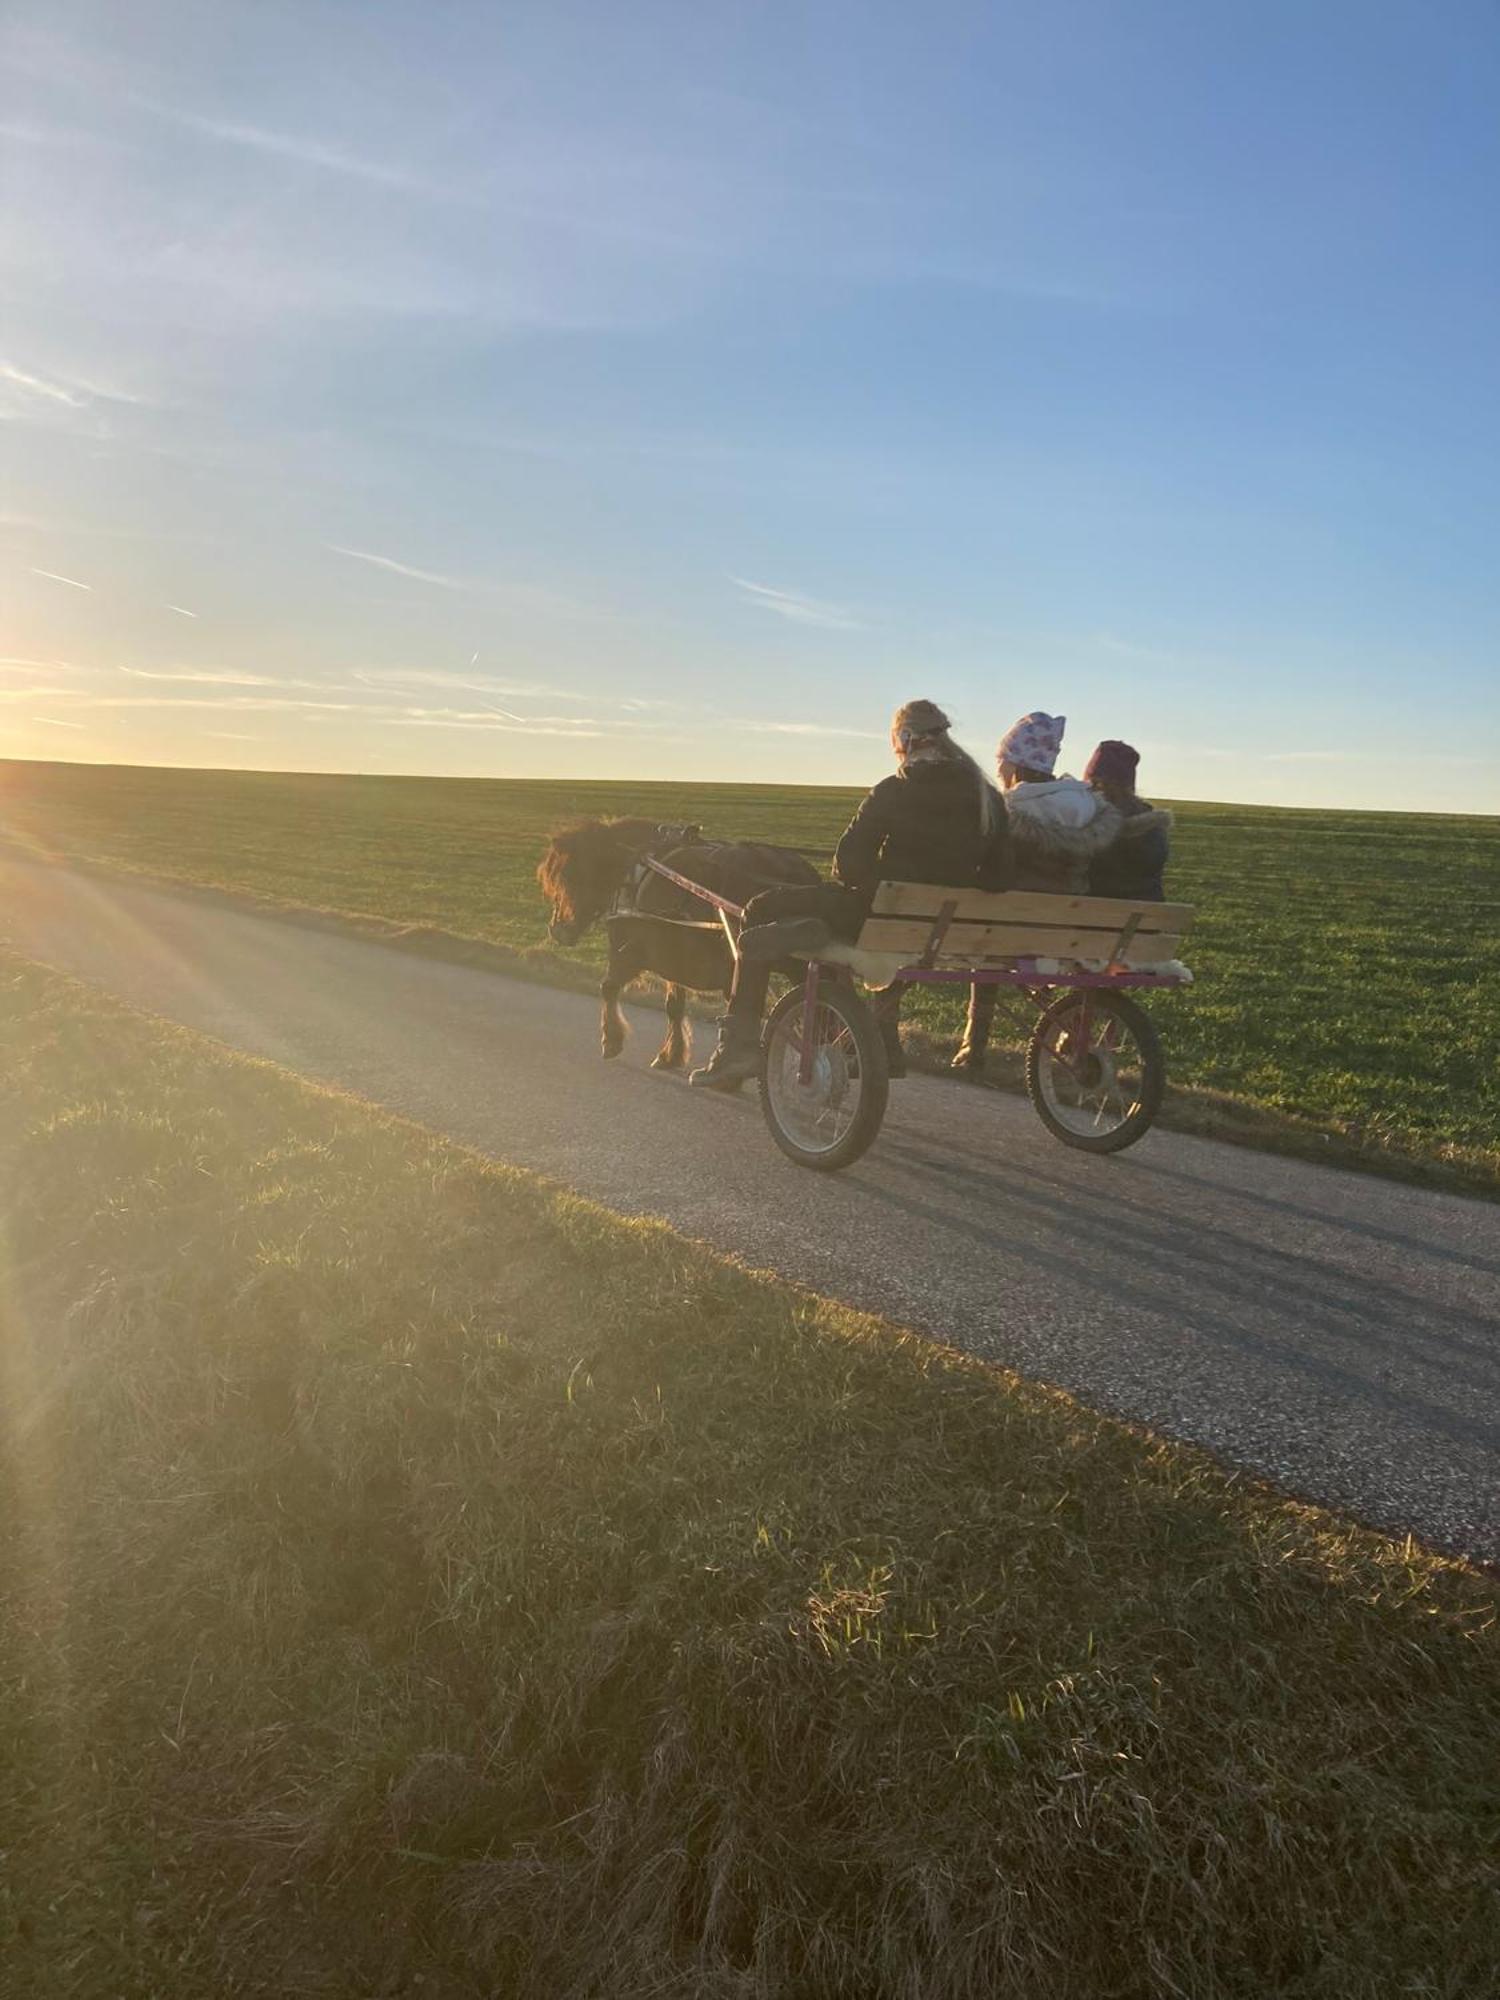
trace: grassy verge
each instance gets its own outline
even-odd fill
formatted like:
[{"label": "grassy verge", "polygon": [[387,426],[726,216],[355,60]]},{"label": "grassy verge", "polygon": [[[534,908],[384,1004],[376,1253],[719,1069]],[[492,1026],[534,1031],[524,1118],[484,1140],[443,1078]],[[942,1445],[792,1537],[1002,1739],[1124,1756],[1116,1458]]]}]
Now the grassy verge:
[{"label": "grassy verge", "polygon": [[11,960],[0,984],[4,1522],[0,1527],[0,1956],[16,1993],[56,1996],[341,1995],[968,1997],[1464,1996],[1485,1992],[1500,1948],[1494,1746],[1500,1703],[1495,1587],[1481,1575],[1230,1479],[1208,1462],[880,1324],[725,1264],[658,1227],[628,1223]]}]

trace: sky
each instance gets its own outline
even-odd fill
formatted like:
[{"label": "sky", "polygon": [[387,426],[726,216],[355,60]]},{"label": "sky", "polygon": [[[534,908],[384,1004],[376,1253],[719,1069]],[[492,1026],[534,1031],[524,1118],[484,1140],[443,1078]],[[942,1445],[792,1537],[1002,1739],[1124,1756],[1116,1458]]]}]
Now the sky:
[{"label": "sky", "polygon": [[1143,789],[1161,796],[1500,813],[1500,13],[1490,0],[986,0],[523,0],[130,0],[7,0],[0,29],[0,591],[0,755],[94,761],[375,772],[871,783],[886,770],[889,711],[911,695],[939,699],[978,756],[1027,709],[1066,713],[1071,767],[1104,735],[1140,746]]}]

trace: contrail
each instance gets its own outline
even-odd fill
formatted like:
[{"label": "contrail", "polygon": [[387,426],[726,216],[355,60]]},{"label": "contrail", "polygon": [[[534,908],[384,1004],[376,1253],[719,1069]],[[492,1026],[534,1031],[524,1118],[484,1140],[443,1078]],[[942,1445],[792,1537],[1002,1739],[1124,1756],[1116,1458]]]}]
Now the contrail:
[{"label": "contrail", "polygon": [[73,578],[43,569],[32,567],[30,573],[80,590],[92,592],[93,586]]}]

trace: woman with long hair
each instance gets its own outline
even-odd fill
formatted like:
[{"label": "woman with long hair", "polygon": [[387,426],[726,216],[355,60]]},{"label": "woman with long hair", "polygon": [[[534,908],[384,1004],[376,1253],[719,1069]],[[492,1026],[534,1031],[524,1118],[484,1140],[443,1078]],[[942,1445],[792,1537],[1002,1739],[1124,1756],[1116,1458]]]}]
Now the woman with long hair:
[{"label": "woman with long hair", "polygon": [[[837,845],[831,882],[810,887],[774,889],[754,898],[746,909],[732,993],[714,1058],[689,1079],[694,1086],[730,1091],[759,1073],[760,1028],[773,963],[788,956],[811,957],[835,939],[852,943],[858,936],[880,883],[886,880],[993,889],[1009,886],[1010,860],[1006,812],[998,793],[973,758],[952,739],[949,719],[936,703],[919,699],[902,705],[893,719],[890,737],[898,768],[870,790]],[[877,997],[876,1009],[894,1074],[901,1074],[898,986]]]}]

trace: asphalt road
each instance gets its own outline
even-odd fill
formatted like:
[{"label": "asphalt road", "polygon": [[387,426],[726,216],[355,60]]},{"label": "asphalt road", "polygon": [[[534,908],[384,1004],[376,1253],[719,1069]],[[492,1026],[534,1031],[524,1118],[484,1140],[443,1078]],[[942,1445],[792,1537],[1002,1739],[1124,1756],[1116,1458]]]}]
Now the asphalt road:
[{"label": "asphalt road", "polygon": [[0,933],[19,951],[92,980],[133,1002],[374,1101],[506,1160],[545,1172],[618,1210],[656,1215],[719,1249],[1077,1392],[1090,1403],[1197,1443],[1296,1492],[1456,1551],[1500,1562],[1500,1207],[1161,1132],[1116,1159],[1093,1159],[1059,1147],[1023,1101],[928,1077],[895,1084],[885,1129],[870,1155],[839,1177],[794,1167],[774,1147],[753,1097],[709,1100],[647,1067],[662,1017],[644,1014],[624,1059],[606,1066],[597,1056],[596,1007],[587,999],[152,890],[0,859]]}]

